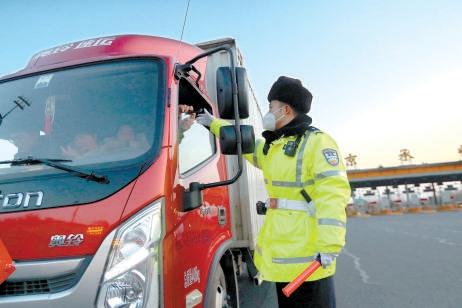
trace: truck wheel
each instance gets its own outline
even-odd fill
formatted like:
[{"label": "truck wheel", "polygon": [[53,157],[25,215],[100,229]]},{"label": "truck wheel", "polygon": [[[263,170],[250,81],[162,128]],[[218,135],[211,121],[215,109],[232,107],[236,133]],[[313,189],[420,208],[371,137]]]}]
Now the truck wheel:
[{"label": "truck wheel", "polygon": [[218,266],[217,270],[214,274],[212,282],[213,287],[212,288],[213,292],[210,298],[210,307],[217,308],[226,308],[231,307],[228,302],[229,297],[227,293],[227,288],[225,276],[221,266]]}]

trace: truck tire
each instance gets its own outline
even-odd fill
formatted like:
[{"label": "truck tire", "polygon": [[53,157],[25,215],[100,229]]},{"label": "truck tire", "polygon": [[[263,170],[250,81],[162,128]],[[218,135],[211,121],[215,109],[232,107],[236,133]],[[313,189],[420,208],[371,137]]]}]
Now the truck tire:
[{"label": "truck tire", "polygon": [[210,296],[208,303],[206,303],[206,308],[226,308],[231,307],[229,304],[229,297],[227,291],[226,279],[223,270],[221,266],[219,265],[216,271],[213,275],[212,282],[211,280],[213,293]]}]

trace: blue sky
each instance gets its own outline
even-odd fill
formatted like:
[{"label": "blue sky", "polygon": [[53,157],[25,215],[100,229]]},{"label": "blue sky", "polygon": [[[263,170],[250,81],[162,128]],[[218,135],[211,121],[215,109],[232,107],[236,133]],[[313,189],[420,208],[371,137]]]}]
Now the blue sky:
[{"label": "blue sky", "polygon": [[[190,9],[183,40],[193,43],[224,37],[235,37],[244,56],[249,74],[263,109],[267,109],[266,95],[273,81],[281,74],[300,78],[314,95],[311,115],[316,126],[331,134],[338,142],[344,154],[357,153],[359,167],[369,167],[397,165],[399,149],[410,148],[416,163],[459,160],[457,149],[462,143],[461,107],[462,51],[462,1],[225,1],[191,0]],[[0,4],[0,76],[22,68],[35,52],[57,45],[86,38],[117,34],[136,33],[179,38],[187,1],[19,1],[5,0]]]}]

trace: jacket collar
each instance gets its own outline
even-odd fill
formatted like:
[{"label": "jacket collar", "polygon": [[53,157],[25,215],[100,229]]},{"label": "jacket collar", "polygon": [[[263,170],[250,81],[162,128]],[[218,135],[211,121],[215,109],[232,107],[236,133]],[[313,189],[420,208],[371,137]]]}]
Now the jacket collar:
[{"label": "jacket collar", "polygon": [[262,152],[266,155],[272,143],[281,138],[281,137],[296,136],[304,134],[310,127],[312,120],[308,115],[304,114],[298,114],[293,120],[283,127],[275,131],[265,131],[261,134],[265,139],[265,144]]}]

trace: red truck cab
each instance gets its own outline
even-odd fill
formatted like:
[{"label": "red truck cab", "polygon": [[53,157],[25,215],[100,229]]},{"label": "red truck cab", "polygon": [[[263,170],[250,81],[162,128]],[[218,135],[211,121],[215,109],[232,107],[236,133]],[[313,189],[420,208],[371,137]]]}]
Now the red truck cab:
[{"label": "red truck cab", "polygon": [[[192,106],[196,110],[206,109],[219,116],[214,85],[216,67],[225,65],[219,58],[203,57],[194,63],[194,73],[178,76],[176,66],[204,53],[204,49],[229,43],[234,41],[214,42],[199,47],[170,39],[136,35],[122,35],[75,42],[40,52],[33,57],[25,69],[0,79],[0,237],[15,263],[16,270],[0,287],[0,307],[212,307],[225,305],[238,306],[239,300],[235,274],[241,260],[249,262],[260,220],[253,218],[243,224],[242,217],[247,217],[248,206],[257,196],[247,197],[240,189],[248,183],[242,179],[233,186],[222,185],[202,190],[200,206],[185,209],[185,197],[191,183],[210,183],[228,180],[236,170],[236,158],[221,154],[219,140],[204,127],[193,121],[193,115],[182,113],[178,105]],[[255,101],[251,107],[250,118],[257,121],[261,116]],[[247,164],[243,165],[245,178],[254,173]]]}]

